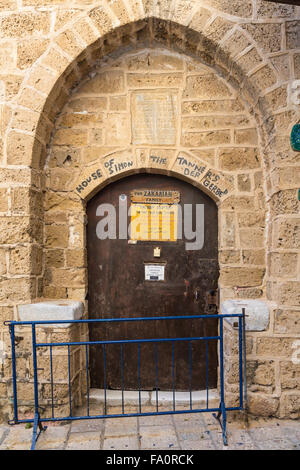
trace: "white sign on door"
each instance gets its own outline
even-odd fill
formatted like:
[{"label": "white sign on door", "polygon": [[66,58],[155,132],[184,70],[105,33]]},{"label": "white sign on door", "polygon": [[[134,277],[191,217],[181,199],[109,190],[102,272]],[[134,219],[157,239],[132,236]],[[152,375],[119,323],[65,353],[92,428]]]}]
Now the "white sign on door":
[{"label": "white sign on door", "polygon": [[151,264],[153,265],[147,264],[149,265],[145,265],[145,280],[152,281],[164,281],[165,279],[165,265]]}]

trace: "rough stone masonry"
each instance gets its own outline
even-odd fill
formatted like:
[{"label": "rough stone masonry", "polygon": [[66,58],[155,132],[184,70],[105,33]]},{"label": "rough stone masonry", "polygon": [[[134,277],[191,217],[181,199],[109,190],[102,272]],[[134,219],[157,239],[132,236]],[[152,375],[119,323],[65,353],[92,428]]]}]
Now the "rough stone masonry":
[{"label": "rough stone masonry", "polygon": [[[257,415],[300,418],[300,258],[299,254],[300,234],[299,202],[297,196],[300,181],[299,152],[292,150],[289,138],[292,127],[299,121],[300,85],[300,7],[253,0],[1,0],[0,11],[0,342],[0,416],[3,421],[11,416],[11,357],[9,332],[2,321],[20,318],[20,305],[45,302],[82,302],[88,317],[86,248],[85,244],[86,202],[105,185],[130,174],[144,171],[170,175],[184,179],[205,192],[216,201],[219,211],[219,249],[221,301],[261,302],[264,307],[250,310],[265,327],[247,329],[247,363],[250,412]],[[19,399],[24,413],[32,406],[33,374],[28,330],[24,328],[18,334],[17,358]],[[236,403],[238,374],[234,327],[226,324],[226,382],[228,403]],[[59,413],[66,413],[68,397],[65,351],[58,351],[55,364],[55,396]],[[79,348],[72,353],[72,384],[75,404],[80,404],[84,391],[83,359]],[[45,341],[87,337],[87,329],[71,327],[61,329],[43,328],[39,334]],[[47,407],[51,392],[47,365],[50,359],[41,353],[39,363],[44,370],[40,377],[41,404]],[[267,322],[260,318],[267,310]]]}]

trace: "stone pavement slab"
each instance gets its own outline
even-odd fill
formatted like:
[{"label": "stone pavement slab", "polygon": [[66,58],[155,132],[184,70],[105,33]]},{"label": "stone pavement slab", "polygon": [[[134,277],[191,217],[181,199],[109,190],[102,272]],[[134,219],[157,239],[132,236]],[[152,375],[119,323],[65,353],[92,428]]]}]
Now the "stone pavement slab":
[{"label": "stone pavement slab", "polygon": [[[247,423],[242,415],[235,416],[229,415],[227,428],[228,446],[223,446],[222,432],[218,422],[210,413],[200,413],[198,414],[163,415],[155,416],[96,419],[59,423],[49,423],[46,431],[41,433],[37,443],[37,449],[92,450],[210,450],[218,449],[223,450],[300,450],[300,420],[284,420],[249,417]],[[29,450],[31,446],[32,430],[21,424],[13,426],[0,426],[0,450]],[[108,414],[117,414],[123,411],[117,407],[108,408]],[[126,407],[126,413],[137,412],[135,407]],[[147,407],[143,411],[150,412],[151,408]],[[166,410],[159,407],[159,411]]]}]

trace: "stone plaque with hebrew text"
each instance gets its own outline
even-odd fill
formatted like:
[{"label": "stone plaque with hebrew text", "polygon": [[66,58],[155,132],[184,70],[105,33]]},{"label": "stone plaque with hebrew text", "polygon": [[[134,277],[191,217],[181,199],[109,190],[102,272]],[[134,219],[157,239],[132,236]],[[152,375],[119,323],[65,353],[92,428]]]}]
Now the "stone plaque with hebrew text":
[{"label": "stone plaque with hebrew text", "polygon": [[176,143],[177,121],[177,112],[178,100],[177,93],[171,92],[142,91],[132,93],[132,128],[133,144],[173,145]]}]

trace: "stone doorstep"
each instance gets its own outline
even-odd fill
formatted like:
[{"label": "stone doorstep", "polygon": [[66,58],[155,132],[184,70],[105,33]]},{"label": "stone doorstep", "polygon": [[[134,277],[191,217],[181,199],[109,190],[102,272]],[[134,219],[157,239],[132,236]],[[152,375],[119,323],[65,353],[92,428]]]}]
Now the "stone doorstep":
[{"label": "stone doorstep", "polygon": [[[228,300],[224,301],[221,305],[221,314],[242,314],[242,308],[245,308],[245,329],[248,331],[263,331],[267,330],[269,326],[270,316],[270,310],[272,309],[273,303],[265,301],[249,299],[241,299],[237,300]],[[225,316],[225,321],[231,325],[235,329],[237,328],[238,318],[230,317],[226,318]]]},{"label": "stone doorstep", "polygon": [[[122,390],[106,390],[106,401],[108,406],[120,406],[122,403]],[[192,403],[194,408],[196,404],[200,408],[205,408],[207,404],[206,396],[206,390],[192,391]],[[139,391],[124,391],[124,404],[127,406],[139,405]],[[156,405],[156,391],[141,391],[141,405]],[[158,406],[173,404],[173,391],[158,391]],[[89,395],[91,403],[104,403],[104,389],[91,389]],[[190,392],[175,392],[175,401],[176,405],[190,405]],[[218,407],[220,399],[217,389],[209,389],[209,407]]]},{"label": "stone doorstep", "polygon": [[[78,301],[60,300],[55,301],[46,301],[29,304],[19,305],[18,309],[20,321],[44,321],[67,320],[77,320],[81,319],[84,311],[84,304]],[[59,328],[66,328],[70,326],[70,323],[64,323],[62,324],[46,324],[42,327]]]}]

